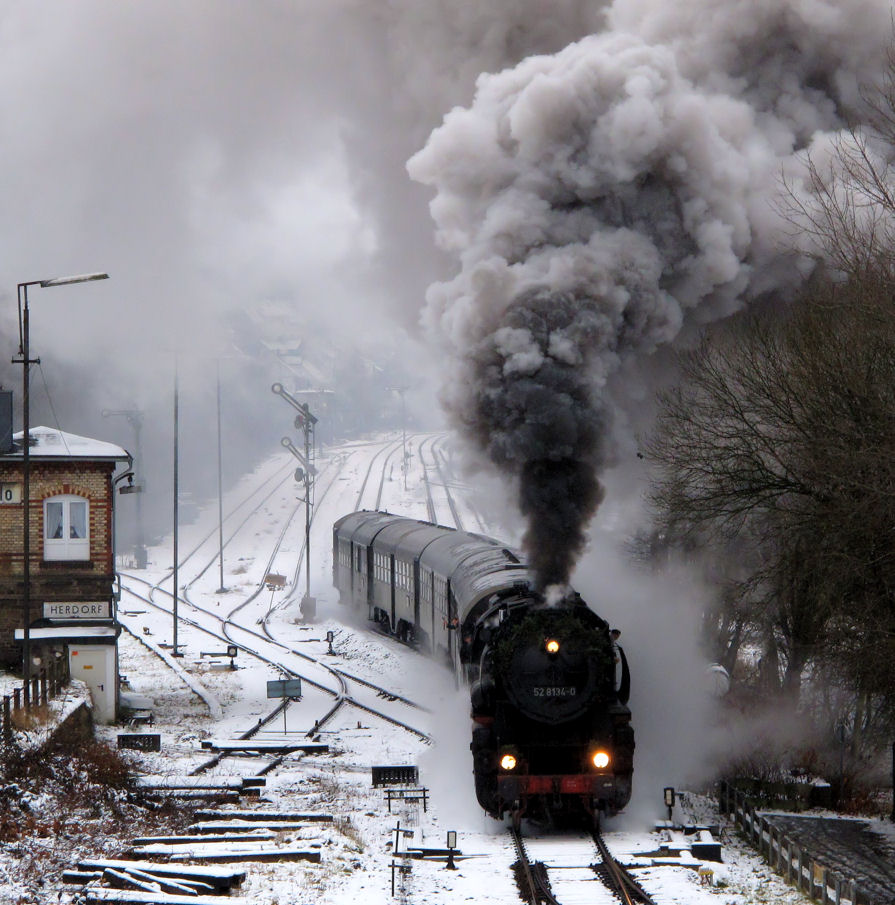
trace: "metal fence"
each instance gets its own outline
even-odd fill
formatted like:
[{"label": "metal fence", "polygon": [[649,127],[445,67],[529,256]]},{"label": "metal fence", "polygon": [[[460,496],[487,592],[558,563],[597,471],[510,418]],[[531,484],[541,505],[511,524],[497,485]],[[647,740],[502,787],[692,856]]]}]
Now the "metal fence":
[{"label": "metal fence", "polygon": [[51,661],[50,665],[31,676],[30,680],[15,688],[12,695],[3,695],[0,713],[0,740],[4,744],[8,744],[12,741],[16,727],[25,722],[39,708],[44,707],[62,691],[69,681],[69,677],[67,659],[63,658]]},{"label": "metal fence", "polygon": [[824,905],[883,905],[874,899],[851,878],[845,877],[813,858],[808,851],[782,832],[757,811],[744,793],[736,789],[728,782],[722,780],[719,786],[719,804],[721,812],[730,816],[743,831],[749,841],[767,861],[774,871],[813,900]]}]

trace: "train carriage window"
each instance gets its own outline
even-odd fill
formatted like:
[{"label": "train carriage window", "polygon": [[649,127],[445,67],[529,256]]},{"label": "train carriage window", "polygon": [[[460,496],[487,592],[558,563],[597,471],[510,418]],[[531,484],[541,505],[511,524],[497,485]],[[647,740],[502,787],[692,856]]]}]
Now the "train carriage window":
[{"label": "train carriage window", "polygon": [[435,606],[439,613],[446,619],[448,611],[447,600],[447,582],[446,578],[436,575],[435,578]]},{"label": "train carriage window", "polygon": [[411,563],[398,560],[396,561],[397,571],[396,585],[401,588],[408,591],[412,591],[412,582]]}]

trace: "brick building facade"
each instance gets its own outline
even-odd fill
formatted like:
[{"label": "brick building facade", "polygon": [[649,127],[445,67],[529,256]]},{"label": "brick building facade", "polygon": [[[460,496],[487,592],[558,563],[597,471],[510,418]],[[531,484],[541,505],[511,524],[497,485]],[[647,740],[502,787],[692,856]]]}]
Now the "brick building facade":
[{"label": "brick building facade", "polygon": [[[30,429],[30,610],[32,627],[66,624],[59,614],[79,614],[77,625],[90,624],[87,605],[92,603],[101,623],[111,624],[114,618],[113,472],[132,458],[122,447],[44,427]],[[18,433],[11,450],[0,453],[0,666],[17,669],[21,664],[21,644],[15,641],[14,631],[23,627],[23,472],[22,433]],[[54,604],[77,604],[81,606],[58,607]]]}]

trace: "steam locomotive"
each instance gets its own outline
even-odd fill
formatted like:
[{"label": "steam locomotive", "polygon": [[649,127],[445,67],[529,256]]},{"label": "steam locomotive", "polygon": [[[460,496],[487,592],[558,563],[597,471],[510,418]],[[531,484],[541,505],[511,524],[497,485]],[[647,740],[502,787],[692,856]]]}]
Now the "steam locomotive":
[{"label": "steam locomotive", "polygon": [[333,581],[342,602],[365,612],[383,630],[447,663],[469,687],[473,725],[471,745],[476,794],[481,807],[498,820],[509,812],[517,827],[523,815],[543,820],[585,814],[595,820],[622,809],[630,798],[634,742],[628,698],[630,679],[626,659],[607,623],[587,607],[576,592],[550,603],[534,589],[533,576],[517,553],[491,538],[378,511],[359,511],[337,520],[333,532]]}]

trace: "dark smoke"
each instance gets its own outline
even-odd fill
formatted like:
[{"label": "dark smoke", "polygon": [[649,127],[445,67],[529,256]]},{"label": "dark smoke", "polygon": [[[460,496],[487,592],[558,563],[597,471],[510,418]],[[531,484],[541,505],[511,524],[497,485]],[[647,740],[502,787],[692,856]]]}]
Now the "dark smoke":
[{"label": "dark smoke", "polygon": [[523,542],[541,587],[567,583],[575,559],[587,540],[584,529],[604,495],[595,473],[604,463],[608,416],[594,392],[588,369],[579,350],[598,347],[603,324],[593,303],[567,294],[532,292],[523,296],[507,310],[501,324],[470,359],[474,378],[468,386],[472,398],[463,409],[466,425],[497,466],[518,478],[519,505],[528,520]]},{"label": "dark smoke", "polygon": [[880,77],[892,29],[889,0],[687,0],[669,5],[652,0],[616,0],[606,8],[605,28],[552,55],[531,56],[512,68],[479,77],[473,103],[453,109],[407,166],[412,178],[436,190],[430,206],[440,247],[456,256],[460,268],[451,280],[430,285],[424,320],[435,340],[453,359],[444,397],[453,419],[469,427],[470,446],[512,478],[527,525],[525,547],[543,585],[566,582],[601,494],[598,478],[617,457],[631,413],[623,404],[646,390],[644,361],[659,348],[689,341],[702,324],[725,317],[758,297],[785,298],[813,268],[807,236],[794,236],[780,199],[784,184],[806,210],[814,204],[804,168],[808,152],[824,167],[834,146],[865,113],[858,88]]}]

